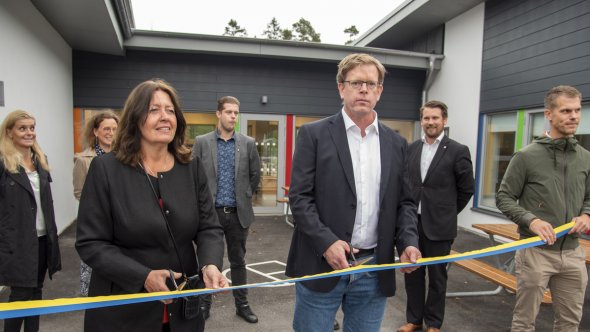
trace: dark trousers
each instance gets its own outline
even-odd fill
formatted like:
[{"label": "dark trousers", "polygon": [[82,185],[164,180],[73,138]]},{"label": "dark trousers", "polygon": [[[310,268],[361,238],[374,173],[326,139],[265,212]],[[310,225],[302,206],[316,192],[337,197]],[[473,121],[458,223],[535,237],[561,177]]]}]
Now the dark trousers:
[{"label": "dark trousers", "polygon": [[[444,316],[446,295],[447,279],[447,273],[446,264],[435,264],[420,268],[409,274],[404,274],[407,299],[406,317],[408,322],[421,325],[423,321],[429,327],[440,328],[443,322]],[[420,217],[418,226],[419,236],[419,249],[424,257],[432,257],[448,255],[450,252],[453,240],[437,241],[429,240],[424,233]],[[428,271],[428,291],[426,295],[426,268]]]},{"label": "dark trousers", "polygon": [[[47,236],[38,237],[38,266],[37,287],[10,287],[11,292],[9,296],[9,302],[21,301],[38,300],[42,300],[42,289],[47,269],[47,252],[46,248],[47,244]],[[6,319],[4,323],[4,332],[19,332],[24,321],[24,332],[35,332],[39,330],[39,316],[30,316],[26,317]]]},{"label": "dark trousers", "polygon": [[[237,213],[226,213],[221,209],[216,209],[220,223],[223,227],[226,241],[228,255],[228,259],[230,263],[232,286],[247,284],[247,276],[245,259],[246,249],[246,245],[249,229],[242,227],[239,221]],[[237,290],[232,290],[236,306],[239,306],[248,304],[247,295],[247,289],[241,289]],[[203,305],[209,307],[211,306],[212,299],[210,294],[202,296]]]}]

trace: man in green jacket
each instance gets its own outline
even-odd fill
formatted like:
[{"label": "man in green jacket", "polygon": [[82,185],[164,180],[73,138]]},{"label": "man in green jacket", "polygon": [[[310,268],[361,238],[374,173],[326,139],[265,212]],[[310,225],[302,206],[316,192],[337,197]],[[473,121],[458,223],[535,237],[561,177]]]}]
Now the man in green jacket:
[{"label": "man in green jacket", "polygon": [[[578,242],[578,233],[590,230],[590,153],[578,144],[574,136],[581,118],[581,93],[572,86],[558,86],[551,89],[545,97],[545,116],[550,125],[550,130],[542,137],[513,155],[496,196],[497,207],[510,219],[517,224],[522,239],[538,235],[547,245],[518,250],[516,254],[517,293],[512,323],[512,331],[534,331],[535,321],[544,292],[547,287],[551,289],[555,316],[554,331],[577,331],[582,317],[583,300],[588,278],[585,262],[585,254]],[[553,228],[575,220],[574,228],[564,237],[557,240]]]}]

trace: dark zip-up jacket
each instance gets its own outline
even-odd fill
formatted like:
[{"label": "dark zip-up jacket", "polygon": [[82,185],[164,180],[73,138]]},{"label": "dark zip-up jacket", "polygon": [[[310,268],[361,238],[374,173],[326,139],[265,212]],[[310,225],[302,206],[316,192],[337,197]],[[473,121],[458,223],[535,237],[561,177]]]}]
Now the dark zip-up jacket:
[{"label": "dark zip-up jacket", "polygon": [[[509,164],[496,197],[497,207],[510,219],[517,224],[521,238],[528,238],[536,235],[529,228],[531,221],[538,218],[548,222],[554,227],[570,222],[575,217],[583,213],[590,214],[590,152],[580,146],[574,138],[567,138],[553,139],[545,137],[536,140],[528,146],[515,153]],[[545,244],[544,248],[555,250],[572,249],[578,246],[578,233],[562,237],[550,246]]]}]

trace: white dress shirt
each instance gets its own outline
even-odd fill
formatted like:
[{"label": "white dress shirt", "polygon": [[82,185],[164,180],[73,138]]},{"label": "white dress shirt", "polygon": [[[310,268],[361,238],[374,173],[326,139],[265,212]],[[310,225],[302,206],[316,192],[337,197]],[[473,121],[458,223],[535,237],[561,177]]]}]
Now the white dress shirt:
[{"label": "white dress shirt", "polygon": [[374,121],[365,130],[366,135],[362,138],[360,129],[344,111],[342,110],[349,148],[352,160],[355,183],[357,201],[354,227],[351,241],[352,247],[363,249],[370,249],[376,247],[378,238],[377,231],[379,211],[379,197],[381,173],[380,144],[379,140],[378,119],[376,112]]},{"label": "white dress shirt", "polygon": [[[421,155],[420,164],[421,178],[423,182],[427,174],[429,168],[439,146],[444,136],[444,130],[435,140],[432,144],[427,143],[424,134],[422,137],[423,146]],[[418,214],[421,214],[421,202],[419,202],[418,209]]]}]

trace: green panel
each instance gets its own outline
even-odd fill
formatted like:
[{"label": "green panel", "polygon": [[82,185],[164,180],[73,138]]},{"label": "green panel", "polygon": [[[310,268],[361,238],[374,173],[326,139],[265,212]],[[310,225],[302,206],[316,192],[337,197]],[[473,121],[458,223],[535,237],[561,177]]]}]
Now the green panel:
[{"label": "green panel", "polygon": [[517,122],[515,147],[515,151],[519,151],[522,147],[523,143],[523,139],[525,128],[525,111],[520,109],[517,113]]},{"label": "green panel", "polygon": [[239,133],[240,131],[241,115],[241,113],[238,113],[238,117],[237,121],[235,125],[234,131]]}]

